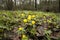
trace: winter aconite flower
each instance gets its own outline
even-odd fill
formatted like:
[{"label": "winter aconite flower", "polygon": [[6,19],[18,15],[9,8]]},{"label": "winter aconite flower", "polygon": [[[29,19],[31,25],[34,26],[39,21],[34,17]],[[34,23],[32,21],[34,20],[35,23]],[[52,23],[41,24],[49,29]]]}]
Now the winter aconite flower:
[{"label": "winter aconite flower", "polygon": [[20,31],[24,29],[21,27],[17,30],[21,30]]},{"label": "winter aconite flower", "polygon": [[32,21],[33,26],[36,22],[34,21]]},{"label": "winter aconite flower", "polygon": [[23,16],[24,16],[24,14],[20,14]]},{"label": "winter aconite flower", "polygon": [[22,38],[26,38],[26,35],[22,35]]},{"label": "winter aconite flower", "polygon": [[32,18],[35,18],[35,15],[32,15]]},{"label": "winter aconite flower", "polygon": [[24,19],[23,22],[26,23],[27,23],[27,19]]},{"label": "winter aconite flower", "polygon": [[27,19],[30,20],[31,20],[31,15],[29,15]]}]

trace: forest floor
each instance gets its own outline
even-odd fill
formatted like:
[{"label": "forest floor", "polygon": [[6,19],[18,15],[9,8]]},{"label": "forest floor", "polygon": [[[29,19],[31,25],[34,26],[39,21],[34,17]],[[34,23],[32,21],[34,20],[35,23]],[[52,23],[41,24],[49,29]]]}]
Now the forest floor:
[{"label": "forest floor", "polygon": [[37,11],[0,11],[0,39],[3,40],[60,40],[60,13],[47,12]]}]

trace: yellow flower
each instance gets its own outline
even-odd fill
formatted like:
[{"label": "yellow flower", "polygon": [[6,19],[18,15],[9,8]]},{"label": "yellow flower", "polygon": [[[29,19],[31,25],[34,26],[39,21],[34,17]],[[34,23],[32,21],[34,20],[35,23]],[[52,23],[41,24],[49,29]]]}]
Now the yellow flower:
[{"label": "yellow flower", "polygon": [[35,24],[37,22],[33,21],[32,20],[32,24]]},{"label": "yellow flower", "polygon": [[32,18],[35,18],[35,15],[32,15]]},{"label": "yellow flower", "polygon": [[30,20],[31,20],[31,15],[29,15],[27,19]]},{"label": "yellow flower", "polygon": [[20,14],[23,16],[24,16],[24,14]]},{"label": "yellow flower", "polygon": [[23,28],[21,27],[17,30],[23,30]]},{"label": "yellow flower", "polygon": [[26,23],[27,23],[27,19],[24,19],[23,22]]},{"label": "yellow flower", "polygon": [[22,35],[22,38],[26,38],[26,35]]}]

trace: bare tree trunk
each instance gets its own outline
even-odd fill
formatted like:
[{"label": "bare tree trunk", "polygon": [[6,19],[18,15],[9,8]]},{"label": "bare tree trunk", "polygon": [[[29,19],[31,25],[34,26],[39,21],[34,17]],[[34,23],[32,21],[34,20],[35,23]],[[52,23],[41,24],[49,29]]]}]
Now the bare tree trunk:
[{"label": "bare tree trunk", "polygon": [[14,10],[16,10],[16,0],[14,0],[15,4],[14,2]]},{"label": "bare tree trunk", "polygon": [[60,0],[59,1],[59,13],[60,11]]},{"label": "bare tree trunk", "polygon": [[7,10],[12,10],[13,8],[13,1],[11,0],[6,0]]},{"label": "bare tree trunk", "polygon": [[31,0],[29,0],[30,7],[29,8],[31,11]]},{"label": "bare tree trunk", "polygon": [[37,0],[35,0],[35,10],[37,10]]}]

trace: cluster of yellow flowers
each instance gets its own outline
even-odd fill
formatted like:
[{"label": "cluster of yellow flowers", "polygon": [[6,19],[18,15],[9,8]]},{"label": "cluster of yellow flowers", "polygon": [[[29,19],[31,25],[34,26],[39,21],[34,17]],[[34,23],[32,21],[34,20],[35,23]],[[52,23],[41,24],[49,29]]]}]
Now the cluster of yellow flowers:
[{"label": "cluster of yellow flowers", "polygon": [[[28,15],[27,18],[23,19],[24,24],[25,23],[28,23],[28,21],[31,21],[32,26],[33,25],[37,22],[31,19],[33,19],[37,16],[35,15]],[[23,27],[19,27],[21,28],[19,28],[17,29],[21,31],[25,29]],[[21,16],[24,16],[26,14],[21,14]],[[25,37],[25,35],[22,36]]]},{"label": "cluster of yellow flowers", "polygon": [[[43,26],[45,24],[47,24],[47,27],[46,25],[44,26],[44,30],[51,30],[49,28],[53,27],[49,24],[53,23],[54,27],[56,24],[57,23],[53,21],[51,16],[50,16],[47,14],[43,15],[37,14],[36,15],[32,14],[26,14],[28,15],[24,14],[21,14],[22,17],[21,17],[23,25],[20,26],[24,26],[17,29],[21,31],[18,32],[21,32],[22,36],[22,39],[24,40],[29,37],[26,35],[25,34],[25,33],[27,30],[33,34],[35,35],[36,33],[36,27],[40,27],[35,25],[39,24],[37,25],[42,25]],[[28,26],[27,25],[31,26],[32,28],[29,27],[28,29],[24,29],[26,25],[27,28]],[[60,28],[58,26],[60,25],[55,26],[58,28]],[[46,26],[46,27],[45,28],[45,26]],[[43,33],[44,33],[44,32],[43,31]]]},{"label": "cluster of yellow flowers", "polygon": [[[36,16],[34,15],[28,15],[26,19],[23,19],[23,22],[26,23],[29,21],[31,21],[32,24],[34,25],[36,22],[34,20],[32,22],[32,19],[34,19]],[[25,14],[20,14],[23,16]]]},{"label": "cluster of yellow flowers", "polygon": [[[21,31],[23,30],[23,27],[21,27],[19,28],[17,29]],[[26,38],[27,36],[23,34],[22,37],[22,38]]]}]

